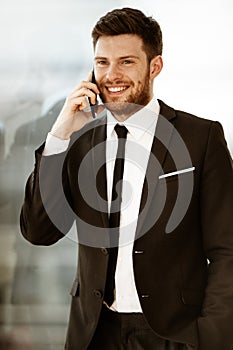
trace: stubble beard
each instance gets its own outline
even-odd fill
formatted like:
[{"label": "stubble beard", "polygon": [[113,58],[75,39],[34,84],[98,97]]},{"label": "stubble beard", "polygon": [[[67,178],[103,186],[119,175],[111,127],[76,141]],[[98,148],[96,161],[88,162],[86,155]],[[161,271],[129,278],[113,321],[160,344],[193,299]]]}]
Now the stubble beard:
[{"label": "stubble beard", "polygon": [[[112,97],[111,101],[107,101],[105,94],[101,93],[99,95],[105,106],[109,110],[110,110],[115,117],[120,120],[125,120],[142,108],[147,105],[150,100],[151,96],[150,95],[149,72],[147,72],[145,76],[144,81],[139,81],[138,84],[139,86],[137,92],[131,94],[125,98],[125,101],[118,101],[118,97]],[[100,85],[99,88],[101,92],[101,85]]]}]

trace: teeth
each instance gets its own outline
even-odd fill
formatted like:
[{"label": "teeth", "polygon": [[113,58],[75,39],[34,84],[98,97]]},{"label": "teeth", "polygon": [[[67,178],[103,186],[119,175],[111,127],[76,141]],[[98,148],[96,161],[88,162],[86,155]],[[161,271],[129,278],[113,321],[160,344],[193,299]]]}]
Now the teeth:
[{"label": "teeth", "polygon": [[108,90],[111,92],[118,92],[122,91],[126,89],[126,87],[108,87]]}]

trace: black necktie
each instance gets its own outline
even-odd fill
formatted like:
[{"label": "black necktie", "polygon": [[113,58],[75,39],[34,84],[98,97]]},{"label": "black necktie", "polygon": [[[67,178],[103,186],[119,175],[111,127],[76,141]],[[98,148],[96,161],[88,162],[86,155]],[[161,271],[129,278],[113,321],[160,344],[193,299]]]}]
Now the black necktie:
[{"label": "black necktie", "polygon": [[122,183],[124,168],[124,162],[125,146],[128,129],[124,126],[121,126],[118,124],[114,127],[118,137],[118,145],[117,152],[114,169],[111,206],[109,219],[110,235],[110,240],[109,259],[105,292],[104,300],[110,307],[114,300],[115,278],[115,274],[117,258],[118,250],[119,233],[120,217],[120,210],[122,198]]}]

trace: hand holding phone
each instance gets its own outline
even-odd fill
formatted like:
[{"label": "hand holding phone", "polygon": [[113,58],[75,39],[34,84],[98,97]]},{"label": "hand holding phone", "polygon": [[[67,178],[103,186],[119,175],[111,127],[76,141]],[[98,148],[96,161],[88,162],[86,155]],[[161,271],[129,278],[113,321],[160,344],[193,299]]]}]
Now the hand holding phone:
[{"label": "hand holding phone", "polygon": [[51,134],[59,138],[64,139],[68,139],[74,132],[79,130],[88,122],[93,118],[96,118],[97,108],[99,112],[105,108],[97,107],[97,97],[100,92],[95,82],[95,79],[93,71],[89,75],[88,79],[80,83],[67,97],[64,105],[60,113],[51,130]]}]

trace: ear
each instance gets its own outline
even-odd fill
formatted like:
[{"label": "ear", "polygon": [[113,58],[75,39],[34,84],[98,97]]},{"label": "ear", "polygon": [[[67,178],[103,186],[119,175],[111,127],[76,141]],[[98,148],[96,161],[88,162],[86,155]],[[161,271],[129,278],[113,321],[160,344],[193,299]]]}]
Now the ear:
[{"label": "ear", "polygon": [[153,80],[161,71],[163,67],[163,62],[162,57],[163,56],[159,55],[155,57],[151,60],[150,65],[150,79],[152,79]]}]

